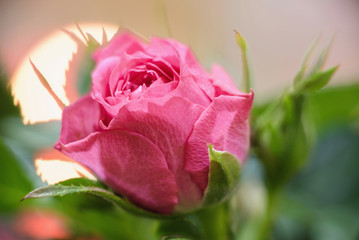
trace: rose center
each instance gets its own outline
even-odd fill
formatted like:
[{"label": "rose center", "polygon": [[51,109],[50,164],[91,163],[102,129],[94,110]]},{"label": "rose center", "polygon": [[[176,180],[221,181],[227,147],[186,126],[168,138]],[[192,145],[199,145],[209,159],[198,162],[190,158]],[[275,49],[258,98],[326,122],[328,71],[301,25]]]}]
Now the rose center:
[{"label": "rose center", "polygon": [[128,71],[124,77],[124,81],[125,83],[122,90],[124,91],[128,90],[132,91],[136,90],[139,86],[143,86],[144,84],[147,88],[149,86],[160,77],[158,73],[154,70],[148,69],[146,65],[140,65]]}]

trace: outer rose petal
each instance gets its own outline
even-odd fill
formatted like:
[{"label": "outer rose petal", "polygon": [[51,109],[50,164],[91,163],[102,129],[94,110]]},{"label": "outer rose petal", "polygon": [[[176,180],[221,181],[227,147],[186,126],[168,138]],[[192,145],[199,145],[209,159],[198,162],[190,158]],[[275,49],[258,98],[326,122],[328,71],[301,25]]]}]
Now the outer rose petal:
[{"label": "outer rose petal", "polygon": [[100,48],[94,53],[93,57],[94,59],[97,63],[106,58],[113,56],[119,56],[125,53],[131,54],[137,51],[143,50],[143,48],[147,45],[139,39],[137,38],[133,35],[129,33],[121,33],[121,34],[112,38],[109,44],[102,48]]},{"label": "outer rose petal", "polygon": [[202,114],[195,124],[192,133],[187,142],[185,152],[185,170],[191,174],[192,180],[200,186],[204,192],[208,182],[209,161],[208,148],[208,144],[212,144],[216,150],[227,151],[236,155],[239,160],[243,163],[246,157],[249,148],[250,132],[248,121],[248,117],[253,101],[253,92],[250,94],[242,94],[242,96],[220,96],[214,99],[212,103]]},{"label": "outer rose petal", "polygon": [[100,119],[102,115],[102,111],[99,104],[95,101],[88,95],[85,96],[79,99],[79,100],[65,108],[62,115],[62,126],[61,133],[59,141],[65,144],[73,142],[82,139],[86,137],[90,134],[98,129],[98,124]]},{"label": "outer rose petal", "polygon": [[217,97],[221,95],[240,95],[241,93],[236,87],[234,83],[228,74],[220,65],[216,64],[212,66],[212,75],[213,85],[215,88],[215,97]]},{"label": "outer rose petal", "polygon": [[129,131],[138,133],[144,136],[157,146],[164,156],[167,162],[168,167],[175,177],[178,189],[178,205],[175,209],[185,211],[195,207],[200,201],[202,197],[202,192],[198,186],[192,182],[190,175],[184,169],[184,150],[186,141],[192,130],[194,124],[204,109],[201,105],[194,104],[183,98],[177,97],[163,97],[165,98],[144,99],[133,101],[121,108],[118,115],[110,122],[109,129],[125,129]]},{"label": "outer rose petal", "polygon": [[168,169],[166,161],[163,155],[156,146],[147,139],[139,134],[120,130],[107,130],[109,131],[97,132],[90,135],[85,139],[64,145],[60,142],[57,146],[60,151],[86,166],[94,172],[104,182],[116,191],[124,195],[133,202],[143,207],[156,212],[164,214],[171,214],[177,202],[177,189],[174,176]]}]

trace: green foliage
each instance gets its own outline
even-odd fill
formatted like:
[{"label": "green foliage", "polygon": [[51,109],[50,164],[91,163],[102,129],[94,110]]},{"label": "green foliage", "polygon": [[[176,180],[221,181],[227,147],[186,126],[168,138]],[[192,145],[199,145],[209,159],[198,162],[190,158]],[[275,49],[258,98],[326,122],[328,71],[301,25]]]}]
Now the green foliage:
[{"label": "green foliage", "polygon": [[[359,135],[349,126],[340,125],[329,128],[321,133],[309,156],[308,163],[303,170],[290,181],[278,206],[278,212],[279,218],[277,223],[278,228],[275,234],[275,239],[298,239],[306,233],[313,239],[322,240],[333,239],[356,239],[359,229],[358,219],[359,209],[358,205],[359,195],[357,190],[359,186],[359,177],[357,173],[359,166],[358,158],[359,154]],[[293,238],[293,233],[299,237]]]},{"label": "green foliage", "polygon": [[252,146],[255,153],[264,164],[266,175],[266,183],[271,192],[274,188],[281,188],[306,162],[310,147],[313,141],[313,133],[310,128],[312,127],[306,111],[306,104],[309,98],[328,83],[338,67],[334,67],[326,71],[322,71],[323,65],[327,56],[329,47],[325,48],[310,68],[307,63],[313,49],[313,45],[304,60],[301,68],[294,80],[292,88],[287,91],[279,98],[269,103],[262,106],[256,106],[252,112]]},{"label": "green foliage", "polygon": [[16,210],[19,204],[19,202],[26,192],[32,189],[32,185],[21,167],[13,154],[9,150],[4,143],[0,136],[0,152],[1,156],[0,161],[0,167],[1,171],[0,178],[0,192],[2,193],[2,197],[0,199],[0,212],[7,212]]},{"label": "green foliage", "polygon": [[359,84],[353,84],[355,85],[339,86],[324,89],[316,94],[308,97],[308,102],[306,112],[312,123],[314,128],[319,132],[325,131],[329,128],[339,125],[350,125],[355,123],[359,118]]},{"label": "green foliage", "polygon": [[208,185],[206,189],[204,198],[203,202],[204,206],[207,206],[220,203],[228,199],[233,193],[237,187],[239,182],[240,170],[240,164],[238,159],[233,155],[227,152],[217,151],[214,149],[212,145],[209,145],[210,168],[209,169],[209,178]]},{"label": "green foliage", "polygon": [[[19,160],[16,155],[16,149],[9,149],[1,130],[0,132],[0,191],[3,195],[0,199],[0,213],[10,213],[16,210],[19,206],[19,202],[22,197],[25,194],[33,188],[33,183],[28,174],[24,171],[28,167],[24,167],[24,163]],[[20,115],[19,108],[13,105],[13,101],[7,83],[6,77],[0,69],[0,123],[7,119],[12,119]]]},{"label": "green foliage", "polygon": [[14,106],[13,101],[8,84],[7,83],[5,74],[2,71],[0,67],[0,94],[1,98],[0,105],[0,119],[5,118],[3,117],[14,116],[19,115],[19,107]]}]

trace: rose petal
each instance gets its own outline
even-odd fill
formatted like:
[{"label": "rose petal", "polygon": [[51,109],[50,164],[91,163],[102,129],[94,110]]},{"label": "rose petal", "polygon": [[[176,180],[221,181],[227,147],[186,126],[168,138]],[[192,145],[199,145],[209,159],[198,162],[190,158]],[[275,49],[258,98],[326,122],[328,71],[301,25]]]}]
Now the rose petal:
[{"label": "rose petal", "polygon": [[[161,58],[172,64],[174,66],[178,65],[180,73],[178,87],[169,95],[174,96],[179,96],[187,99],[191,102],[206,107],[210,104],[211,100],[211,96],[214,95],[214,88],[210,84],[209,80],[209,76],[200,66],[188,47],[173,40],[169,39],[161,39],[153,38],[150,45],[146,51],[150,54],[161,56]],[[204,81],[205,79],[208,83],[208,93],[203,89],[200,83]]]},{"label": "rose petal", "polygon": [[178,96],[186,99],[195,104],[198,104],[204,107],[210,106],[211,100],[208,96],[198,85],[195,80],[195,76],[189,75],[182,76],[182,71],[181,73],[180,80],[178,84],[178,87],[169,94],[172,96]]},{"label": "rose petal", "polygon": [[175,177],[178,189],[178,199],[179,203],[176,209],[187,210],[196,206],[202,198],[202,192],[197,185],[192,182],[190,176],[183,168],[184,152],[184,148],[186,141],[192,130],[194,124],[204,109],[202,106],[194,104],[185,99],[178,97],[163,97],[165,98],[144,99],[133,101],[124,106],[116,117],[109,123],[109,129],[124,129],[141,134],[151,141],[155,145],[156,145],[163,154],[168,164],[168,167]]},{"label": "rose petal", "polygon": [[103,98],[106,96],[108,96],[111,92],[108,85],[109,83],[109,79],[113,70],[115,69],[121,59],[118,57],[109,57],[98,63],[93,71],[91,75],[92,79],[92,91],[97,94]]},{"label": "rose petal", "polygon": [[214,97],[214,87],[212,86],[209,74],[203,68],[198,62],[196,58],[192,52],[189,47],[172,39],[162,40],[164,39],[155,39],[159,42],[158,45],[170,45],[177,53],[178,57],[180,61],[180,69],[181,79],[187,78],[188,76],[192,76],[198,86],[205,94],[211,101]]},{"label": "rose petal", "polygon": [[185,152],[185,170],[191,174],[192,180],[200,186],[204,192],[208,182],[209,161],[208,148],[208,144],[213,145],[216,150],[223,151],[227,151],[235,155],[243,163],[248,152],[250,132],[248,121],[249,114],[253,100],[253,92],[250,94],[243,94],[240,96],[220,96],[214,99],[212,103],[202,114],[196,123],[186,145]]},{"label": "rose petal", "polygon": [[117,65],[113,70],[109,79],[109,84],[110,90],[112,95],[115,95],[116,91],[122,89],[122,85],[126,83],[124,78],[125,73],[129,70],[134,68],[139,62],[143,62],[150,61],[150,57],[146,54],[143,52],[137,52],[135,53],[130,55],[130,54],[125,53],[120,56],[120,60]]},{"label": "rose petal", "polygon": [[168,95],[178,86],[178,82],[177,81],[166,83],[157,83],[161,81],[160,79],[156,81],[142,94],[142,98],[157,98],[162,97]]},{"label": "rose petal", "polygon": [[102,112],[99,104],[95,101],[88,95],[85,96],[79,99],[79,100],[65,108],[62,115],[62,126],[61,133],[59,141],[65,144],[76,141],[82,139],[86,137],[93,132],[99,129],[98,123],[102,115]]},{"label": "rose petal", "polygon": [[240,95],[241,93],[236,87],[233,81],[228,74],[220,65],[216,64],[212,66],[212,75],[213,85],[215,88],[215,97],[217,97],[221,95]]},{"label": "rose petal", "polygon": [[156,212],[164,214],[171,214],[177,202],[177,190],[175,180],[173,175],[168,169],[167,164],[163,155],[157,147],[145,137],[139,134],[120,130],[107,130],[109,131],[96,132],[84,139],[71,143],[65,145],[59,144],[58,149],[65,154],[91,169],[104,182],[116,191],[124,195],[133,202],[143,207]]},{"label": "rose petal", "polygon": [[177,69],[179,69],[180,65],[179,56],[178,50],[173,47],[167,39],[153,38],[152,37],[149,46],[145,49],[146,53],[150,55],[153,58],[162,58],[172,66]]},{"label": "rose petal", "polygon": [[130,33],[123,33],[123,31],[120,35],[116,34],[106,46],[102,48],[100,48],[94,53],[93,57],[94,59],[97,63],[104,59],[108,57],[115,56],[119,56],[125,53],[126,52],[129,54],[135,53],[134,52],[143,50],[146,45],[144,42]]}]

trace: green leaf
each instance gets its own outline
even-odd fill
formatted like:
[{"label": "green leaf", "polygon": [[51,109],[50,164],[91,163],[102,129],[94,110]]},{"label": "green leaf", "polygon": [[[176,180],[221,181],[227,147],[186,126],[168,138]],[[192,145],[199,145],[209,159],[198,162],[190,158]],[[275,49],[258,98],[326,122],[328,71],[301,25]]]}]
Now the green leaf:
[{"label": "green leaf", "polygon": [[304,80],[303,81],[301,85],[300,83],[297,87],[297,91],[308,91],[313,92],[319,90],[325,86],[327,84],[338,68],[340,66],[336,66],[332,68],[331,68],[328,70],[323,72],[319,72],[308,78],[310,79]]},{"label": "green leaf", "polygon": [[209,145],[210,168],[209,169],[209,181],[205,193],[203,204],[207,206],[222,202],[228,199],[232,194],[238,185],[241,167],[238,159],[233,155],[227,152],[219,151],[215,150],[212,145]]},{"label": "green leaf", "polygon": [[78,177],[80,178],[72,178],[61,182],[60,184],[66,186],[86,186],[97,187],[104,188],[104,186],[101,182],[97,180],[93,180],[85,178],[84,178]]},{"label": "green leaf", "polygon": [[[138,207],[134,205],[126,199],[115,194],[103,188],[95,186],[85,186],[81,186],[71,185],[71,181],[78,184],[78,180],[71,180],[67,182],[54,185],[50,185],[45,187],[41,187],[34,190],[25,196],[22,200],[30,199],[35,198],[42,198],[60,196],[60,197],[68,194],[79,193],[85,193],[94,195],[102,198],[108,201],[118,207],[130,213],[144,217],[157,218],[161,219],[164,218],[168,218],[168,216],[154,213],[145,210]],[[82,185],[85,181],[80,181]],[[97,183],[93,182],[94,185]]]}]

